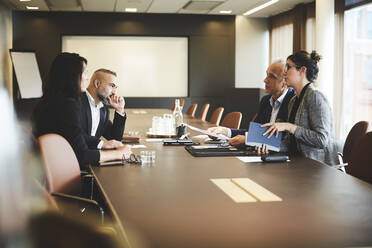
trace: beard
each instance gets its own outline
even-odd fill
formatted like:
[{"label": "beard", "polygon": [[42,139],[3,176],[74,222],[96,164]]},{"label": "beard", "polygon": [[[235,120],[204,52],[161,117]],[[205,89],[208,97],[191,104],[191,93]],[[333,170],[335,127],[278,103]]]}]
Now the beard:
[{"label": "beard", "polygon": [[97,95],[100,100],[100,101],[104,101],[107,100],[108,96],[106,96],[103,94],[97,94]]}]

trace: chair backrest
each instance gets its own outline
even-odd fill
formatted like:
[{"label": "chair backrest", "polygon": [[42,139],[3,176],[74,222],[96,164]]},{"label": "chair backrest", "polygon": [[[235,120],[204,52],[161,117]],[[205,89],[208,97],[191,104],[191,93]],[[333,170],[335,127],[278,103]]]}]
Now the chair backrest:
[{"label": "chair backrest", "polygon": [[211,117],[210,119],[210,123],[213,124],[217,125],[217,127],[220,123],[220,122],[224,109],[223,107],[220,107],[218,108],[213,112]]},{"label": "chair backrest", "polygon": [[[180,99],[180,103],[181,109],[183,108],[184,104],[184,99]],[[174,110],[175,108],[175,103],[174,102],[171,109],[173,113]]]},{"label": "chair backrest", "polygon": [[372,155],[371,157],[372,151],[372,132],[369,132],[363,136],[357,143],[352,151],[349,162],[349,165],[345,167],[347,173],[360,179],[372,184]]},{"label": "chair backrest", "polygon": [[186,113],[188,115],[192,117],[194,117],[198,104],[191,104],[188,109]]},{"label": "chair backrest", "polygon": [[210,106],[210,104],[204,104],[199,114],[198,120],[199,119],[203,121],[207,120],[206,119],[207,114]]},{"label": "chair backrest", "polygon": [[238,129],[240,126],[241,121],[242,117],[242,116],[241,112],[229,112],[224,118],[221,123],[221,127],[222,126],[230,128]]},{"label": "chair backrest", "polygon": [[354,125],[348,134],[347,138],[346,138],[343,150],[343,161],[344,163],[348,163],[350,159],[351,153],[358,141],[367,133],[368,127],[368,122],[364,121],[360,121]]},{"label": "chair backrest", "polygon": [[81,180],[80,169],[78,161],[73,150],[68,142],[61,136],[57,134],[47,134],[39,137],[38,140],[42,159],[45,170],[45,174],[47,183],[47,188],[48,192],[55,192],[71,194],[80,194],[81,188]]}]

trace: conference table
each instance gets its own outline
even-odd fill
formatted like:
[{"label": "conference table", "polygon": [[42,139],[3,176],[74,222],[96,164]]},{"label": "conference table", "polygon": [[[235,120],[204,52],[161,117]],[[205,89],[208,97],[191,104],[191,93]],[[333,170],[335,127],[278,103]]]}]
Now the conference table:
[{"label": "conference table", "polygon": [[[314,160],[298,157],[290,157],[290,162],[278,163],[265,163],[259,162],[245,163],[234,157],[192,157],[183,147],[165,146],[160,143],[146,142],[146,133],[151,124],[152,117],[171,112],[164,109],[128,109],[126,131],[139,131],[141,136],[140,144],[147,146],[141,149],[133,149],[134,154],[139,154],[141,150],[156,150],[156,160],[154,164],[114,166],[110,167],[90,167],[114,220],[119,224],[119,231],[129,247],[299,247],[361,247],[372,246],[372,185],[344,173]],[[237,203],[210,180],[220,178],[248,178],[281,198],[281,201],[264,201]],[[213,125],[184,115],[184,122],[205,129]],[[194,136],[198,133],[188,131]]]}]

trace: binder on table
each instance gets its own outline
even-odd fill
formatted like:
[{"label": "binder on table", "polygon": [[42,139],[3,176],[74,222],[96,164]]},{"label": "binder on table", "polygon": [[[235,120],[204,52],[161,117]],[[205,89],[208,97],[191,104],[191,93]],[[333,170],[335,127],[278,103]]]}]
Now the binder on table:
[{"label": "binder on table", "polygon": [[254,122],[250,122],[250,124],[247,137],[246,138],[246,144],[252,146],[260,146],[264,144],[268,145],[268,149],[274,151],[278,152],[280,151],[280,147],[282,136],[282,132],[279,132],[279,134],[277,138],[274,134],[269,138],[267,138],[269,134],[269,133],[264,136],[263,137],[263,133],[269,128],[267,127],[261,127],[261,124],[259,123]]}]

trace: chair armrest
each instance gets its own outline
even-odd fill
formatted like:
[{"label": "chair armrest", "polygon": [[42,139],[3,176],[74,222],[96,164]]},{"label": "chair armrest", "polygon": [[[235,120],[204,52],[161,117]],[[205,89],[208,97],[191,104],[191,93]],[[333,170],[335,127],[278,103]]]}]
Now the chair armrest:
[{"label": "chair armrest", "polygon": [[343,158],[343,153],[339,152],[337,152],[339,163],[339,164],[343,164],[344,163]]},{"label": "chair armrest", "polygon": [[348,163],[341,163],[343,164],[333,165],[332,167],[339,170],[344,171],[342,172],[346,173],[345,168],[347,165],[348,167]]},{"label": "chair armrest", "polygon": [[90,172],[89,172],[85,170],[81,170],[80,173],[81,171],[81,176],[90,175]]},{"label": "chair armrest", "polygon": [[93,221],[98,224],[98,223],[103,224],[104,222],[104,210],[96,201],[81,197],[67,194],[54,192],[55,193],[51,193],[52,196],[59,199],[62,199],[63,202],[57,201],[58,207],[61,211],[63,213],[74,217],[83,215],[89,221]]},{"label": "chair armrest", "polygon": [[73,202],[77,202],[84,203],[89,205],[94,206],[98,208],[101,208],[99,204],[96,201],[89,199],[77,196],[61,193],[51,193],[52,196],[65,199]]}]

